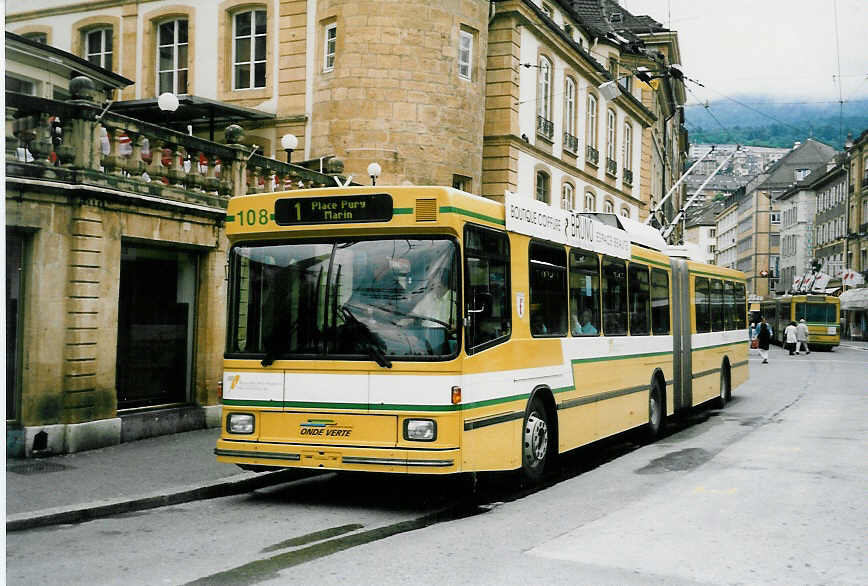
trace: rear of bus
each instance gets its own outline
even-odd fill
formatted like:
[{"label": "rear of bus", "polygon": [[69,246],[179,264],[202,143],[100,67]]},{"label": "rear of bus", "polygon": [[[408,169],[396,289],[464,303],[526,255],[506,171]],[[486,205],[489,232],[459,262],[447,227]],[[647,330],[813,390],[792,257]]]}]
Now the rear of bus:
[{"label": "rear of bus", "polygon": [[432,220],[441,206],[448,205],[449,189],[364,187],[336,190],[310,190],[232,198],[227,214],[227,234],[230,240],[227,339],[223,378],[223,429],[215,451],[219,461],[239,464],[245,468],[296,467],[389,472],[451,473],[459,471],[460,335],[460,226]]},{"label": "rear of bus", "polygon": [[840,301],[836,296],[815,295],[793,296],[793,314],[795,321],[805,320],[809,333],[808,343],[810,348],[832,348],[840,344]]}]

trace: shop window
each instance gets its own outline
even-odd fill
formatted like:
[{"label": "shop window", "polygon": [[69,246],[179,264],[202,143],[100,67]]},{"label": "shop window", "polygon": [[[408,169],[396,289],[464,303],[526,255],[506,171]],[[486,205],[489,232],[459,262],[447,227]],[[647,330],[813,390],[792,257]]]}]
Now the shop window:
[{"label": "shop window", "polygon": [[195,316],[197,260],[193,254],[167,249],[124,245],[122,250],[119,295],[116,383],[119,409],[186,402],[190,395],[190,387]]}]

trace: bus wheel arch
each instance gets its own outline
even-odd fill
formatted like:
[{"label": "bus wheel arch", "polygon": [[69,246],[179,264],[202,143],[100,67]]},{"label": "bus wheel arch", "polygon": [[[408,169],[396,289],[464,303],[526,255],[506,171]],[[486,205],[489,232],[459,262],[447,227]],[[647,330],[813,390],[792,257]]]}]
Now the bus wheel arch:
[{"label": "bus wheel arch", "polygon": [[719,409],[725,408],[726,404],[731,398],[731,369],[729,357],[724,357],[721,367],[720,376],[720,383],[719,394],[715,401],[715,407]]},{"label": "bus wheel arch", "polygon": [[529,482],[538,482],[551,467],[557,453],[557,413],[556,406],[552,392],[548,387],[541,386],[534,389],[530,396],[525,411],[521,432],[521,470],[523,478]]}]

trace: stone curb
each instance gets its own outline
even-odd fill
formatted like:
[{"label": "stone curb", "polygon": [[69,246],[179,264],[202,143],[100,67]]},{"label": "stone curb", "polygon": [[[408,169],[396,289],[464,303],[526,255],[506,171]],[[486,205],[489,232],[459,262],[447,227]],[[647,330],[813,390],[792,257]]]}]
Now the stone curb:
[{"label": "stone curb", "polygon": [[257,489],[298,479],[298,470],[288,469],[265,473],[255,473],[249,472],[228,477],[202,485],[190,485],[133,497],[121,497],[77,505],[72,505],[9,515],[6,522],[6,533],[51,525],[77,523],[109,516],[189,502],[239,494]]}]

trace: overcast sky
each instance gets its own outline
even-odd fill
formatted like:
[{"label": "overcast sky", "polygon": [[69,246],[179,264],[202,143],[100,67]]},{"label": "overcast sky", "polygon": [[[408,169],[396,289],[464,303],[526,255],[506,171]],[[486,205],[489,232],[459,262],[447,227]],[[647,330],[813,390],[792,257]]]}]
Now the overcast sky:
[{"label": "overcast sky", "polygon": [[768,94],[783,102],[797,98],[815,101],[838,101],[838,53],[836,45],[835,16],[837,4],[838,39],[843,100],[868,97],[868,0],[621,0],[621,4],[634,15],[647,14],[667,27],[678,32],[683,66],[686,75],[706,85],[706,90],[689,83],[688,103],[725,96]]}]

